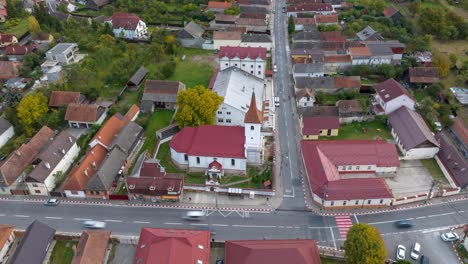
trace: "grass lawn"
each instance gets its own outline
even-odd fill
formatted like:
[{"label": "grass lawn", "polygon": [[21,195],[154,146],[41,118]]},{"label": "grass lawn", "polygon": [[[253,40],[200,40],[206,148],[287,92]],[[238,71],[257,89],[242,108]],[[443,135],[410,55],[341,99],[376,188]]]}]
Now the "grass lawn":
[{"label": "grass lawn", "polygon": [[244,180],[249,179],[248,176],[230,175],[226,175],[222,177],[221,182],[222,185],[228,184],[230,183]]},{"label": "grass lawn", "polygon": [[322,257],[321,258],[321,263],[324,264],[336,264],[347,263],[343,260],[344,261],[333,259]]},{"label": "grass lawn", "polygon": [[206,56],[213,55],[212,51],[203,50],[199,49],[184,49],[180,52],[181,56],[185,55],[186,57],[184,61],[181,60],[181,57],[178,58],[177,65],[174,74],[168,79],[179,81],[185,84],[188,89],[197,85],[202,85],[206,87],[209,85],[209,82],[214,72],[214,67],[211,63],[210,65],[208,57]]},{"label": "grass lawn", "polygon": [[435,159],[423,159],[425,160],[421,160],[421,162],[428,170],[432,176],[434,180],[439,181],[437,182],[448,184],[448,182],[441,170]]},{"label": "grass lawn", "polygon": [[200,184],[205,184],[205,178],[203,173],[187,173],[184,177],[184,179],[185,183]]},{"label": "grass lawn", "polygon": [[4,33],[8,34],[12,34],[16,36],[18,38],[22,36],[24,34],[29,30],[27,18],[25,18],[17,21],[19,22],[15,25],[4,29],[3,28],[1,29]]},{"label": "grass lawn", "polygon": [[[321,139],[339,140],[362,139],[374,139],[379,138],[384,140],[392,138],[390,131],[386,123],[378,120],[373,121],[365,122],[356,122],[348,124],[344,124],[340,126],[339,135],[335,137],[321,137]],[[366,133],[363,132],[364,128],[366,129]]]},{"label": "grass lawn", "polygon": [[66,264],[71,263],[73,257],[73,253],[72,246],[78,244],[78,241],[66,241],[58,240],[55,245],[50,259],[50,264]]},{"label": "grass lawn", "polygon": [[145,123],[147,124],[144,126],[145,130],[144,137],[145,135],[145,141],[141,151],[146,150],[151,154],[155,151],[156,145],[156,136],[155,132],[160,129],[168,126],[175,111],[171,110],[156,110],[152,115],[152,116],[148,118],[148,115],[141,115],[136,122],[140,124]]},{"label": "grass lawn", "polygon": [[171,173],[181,172],[180,171],[172,162],[171,159],[170,151],[169,142],[167,142],[162,144],[161,144],[156,158],[160,160],[160,164],[165,168],[166,172]]},{"label": "grass lawn", "polygon": [[120,100],[113,106],[112,107],[118,112],[122,114],[125,114],[130,108],[133,104],[139,105],[139,102],[140,94],[143,89],[143,85],[141,86],[140,86],[138,90],[135,91],[127,89],[123,94]]},{"label": "grass lawn", "polygon": [[432,48],[439,51],[440,52],[447,55],[453,54],[457,55],[457,56],[462,62],[468,60],[468,56],[464,55],[464,51],[468,45],[468,41],[464,40],[460,40],[442,41],[435,39],[433,39],[432,44]]}]

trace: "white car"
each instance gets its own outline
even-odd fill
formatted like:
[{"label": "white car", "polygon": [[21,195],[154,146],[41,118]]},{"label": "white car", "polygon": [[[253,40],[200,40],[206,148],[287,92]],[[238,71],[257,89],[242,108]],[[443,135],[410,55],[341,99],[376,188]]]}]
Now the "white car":
[{"label": "white car", "polygon": [[59,205],[60,201],[58,199],[54,198],[51,198],[47,200],[44,204],[44,205],[49,206],[55,206]]},{"label": "white car", "polygon": [[405,260],[406,248],[402,245],[398,245],[397,248],[396,256],[397,260]]},{"label": "white car", "polygon": [[277,72],[278,71],[277,68],[276,63],[273,68],[273,72]]},{"label": "white car", "polygon": [[85,228],[94,229],[102,229],[106,227],[106,223],[105,222],[95,221],[86,221],[83,223],[83,227]]},{"label": "white car", "polygon": [[453,232],[447,232],[449,233],[445,233],[441,235],[442,240],[446,242],[453,241],[455,241],[459,239],[459,238],[458,234],[457,234]]},{"label": "white car", "polygon": [[422,246],[418,243],[416,241],[413,245],[410,255],[411,258],[415,260],[418,260],[420,255],[421,247]]}]

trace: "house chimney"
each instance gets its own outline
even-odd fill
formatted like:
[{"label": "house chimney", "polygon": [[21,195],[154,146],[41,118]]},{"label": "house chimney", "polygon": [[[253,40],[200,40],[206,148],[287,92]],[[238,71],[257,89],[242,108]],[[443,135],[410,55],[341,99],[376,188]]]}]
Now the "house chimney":
[{"label": "house chimney", "polygon": [[88,169],[85,169],[84,173],[86,176],[90,176],[88,174]]},{"label": "house chimney", "polygon": [[69,142],[72,143],[73,141],[71,137],[67,137],[69,138]]},{"label": "house chimney", "polygon": [[16,155],[21,156],[21,152],[18,150],[15,151]]},{"label": "house chimney", "polygon": [[96,168],[97,166],[94,160],[92,163],[93,168]]},{"label": "house chimney", "polygon": [[66,154],[66,153],[65,149],[63,149],[61,150],[62,154]]},{"label": "house chimney", "polygon": [[160,172],[163,173],[165,172],[165,168],[161,166],[160,168]]},{"label": "house chimney", "polygon": [[47,169],[50,169],[51,167],[49,163],[47,162],[44,163],[44,164]]}]

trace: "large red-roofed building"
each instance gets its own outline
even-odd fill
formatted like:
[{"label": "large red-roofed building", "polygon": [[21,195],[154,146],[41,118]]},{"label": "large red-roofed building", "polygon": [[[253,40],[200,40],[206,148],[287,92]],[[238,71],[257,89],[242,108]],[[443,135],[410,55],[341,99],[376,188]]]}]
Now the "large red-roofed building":
[{"label": "large red-roofed building", "polygon": [[[385,206],[391,203],[393,196],[386,183],[383,178],[376,177],[376,174],[382,174],[395,173],[400,164],[397,151],[395,145],[379,140],[344,140],[340,141],[302,141],[302,151],[308,179],[310,187],[314,197],[314,201],[327,207],[350,206]],[[343,174],[358,174],[362,175],[369,174],[369,177],[361,178],[356,178],[342,177]]]},{"label": "large red-roofed building", "polygon": [[259,78],[264,79],[265,77],[267,50],[268,49],[260,47],[241,47],[221,46],[218,54],[220,69],[221,71],[230,67],[234,66]]}]

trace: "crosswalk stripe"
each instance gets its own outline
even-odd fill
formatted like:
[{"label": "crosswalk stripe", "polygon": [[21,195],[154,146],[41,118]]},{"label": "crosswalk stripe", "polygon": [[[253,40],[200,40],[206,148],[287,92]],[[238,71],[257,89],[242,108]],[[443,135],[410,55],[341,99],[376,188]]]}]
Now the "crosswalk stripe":
[{"label": "crosswalk stripe", "polygon": [[346,239],[347,237],[347,233],[351,227],[352,227],[353,223],[349,215],[345,215],[343,216],[335,216],[335,220],[337,224],[339,233],[342,239]]}]

